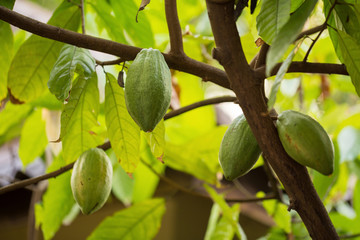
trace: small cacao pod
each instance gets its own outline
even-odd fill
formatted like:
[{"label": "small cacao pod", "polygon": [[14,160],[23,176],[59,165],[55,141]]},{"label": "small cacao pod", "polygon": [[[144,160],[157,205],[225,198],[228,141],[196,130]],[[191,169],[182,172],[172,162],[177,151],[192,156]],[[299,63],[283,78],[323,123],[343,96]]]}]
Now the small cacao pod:
[{"label": "small cacao pod", "polygon": [[234,119],[225,133],[221,143],[219,154],[219,158],[220,164],[223,170],[225,178],[230,181],[243,175],[247,173],[257,161],[261,153],[261,150],[243,114]]},{"label": "small cacao pod", "polygon": [[165,115],[170,105],[172,89],[171,84],[171,74],[163,56],[159,50],[153,49],[142,49],[138,54],[129,68],[125,84],[125,99],[127,108],[130,115],[143,131],[148,132],[152,131]]},{"label": "small cacao pod", "polygon": [[278,134],[282,144],[287,154],[300,164],[312,168],[325,175],[329,175],[333,172],[334,164],[334,150],[332,142],[327,133],[319,123],[309,116],[292,110],[281,112],[276,122]]},{"label": "small cacao pod", "polygon": [[80,207],[81,211],[85,214],[90,214],[100,209],[105,203],[110,193],[112,185],[112,179],[113,171],[111,161],[103,150],[98,148],[93,148],[84,152],[75,163],[72,171],[71,180],[71,187],[74,198]]}]

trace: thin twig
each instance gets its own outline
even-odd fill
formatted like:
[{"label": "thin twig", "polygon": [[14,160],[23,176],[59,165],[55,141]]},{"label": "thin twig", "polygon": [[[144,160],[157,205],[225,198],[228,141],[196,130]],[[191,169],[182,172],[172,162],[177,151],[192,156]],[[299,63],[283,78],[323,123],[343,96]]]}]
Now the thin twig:
[{"label": "thin twig", "polygon": [[121,63],[125,61],[126,60],[124,60],[120,58],[117,59],[108,61],[101,61],[96,59],[96,61],[95,59],[97,65],[103,66],[110,65],[116,65]]},{"label": "thin twig", "polygon": [[[306,53],[305,58],[304,56],[303,62],[307,62],[308,57],[311,51],[315,44],[318,40],[323,32],[326,28],[325,27],[321,29],[316,37],[313,41],[308,50]],[[330,9],[325,21],[323,25],[326,26],[331,14],[337,3],[337,1],[335,0]]]},{"label": "thin twig", "polygon": [[326,24],[322,24],[322,25],[317,26],[310,29],[304,31],[300,33],[297,37],[295,41],[296,41],[304,37],[304,36],[308,36],[316,33],[324,29],[326,29],[327,25]]},{"label": "thin twig", "polygon": [[[209,199],[212,199],[209,195],[195,190],[191,190],[191,188],[187,187],[181,185],[169,178],[163,175],[158,173],[152,166],[141,159],[141,162],[151,171],[156,175],[163,181],[167,183],[173,187],[181,191],[189,194],[192,195]],[[254,197],[256,198],[251,197],[247,198],[231,198],[229,199],[225,197],[225,200],[229,202],[237,202],[241,203],[250,202],[257,202],[267,200],[275,199],[275,196],[270,194],[270,195],[260,198]]]},{"label": "thin twig", "polygon": [[346,235],[342,235],[338,237],[341,239],[349,239],[353,238],[360,237],[360,233],[356,233],[358,234]]},{"label": "thin twig", "polygon": [[[297,61],[295,61],[291,63],[287,73],[295,72],[302,73],[309,73],[328,74],[332,74],[349,75],[349,74],[346,69],[345,65],[341,64],[325,63],[316,63]],[[264,79],[266,77],[265,74],[265,65],[254,70],[258,76],[258,78]],[[275,65],[270,74],[270,76],[276,75],[277,72],[282,64],[282,62]]]},{"label": "thin twig", "polygon": [[84,0],[80,0],[80,5],[81,15],[81,19],[82,33],[85,34],[86,34],[85,27],[85,21],[84,6]]},{"label": "thin twig", "polygon": [[222,96],[224,97],[219,97],[208,99],[194,103],[189,105],[170,112],[168,113],[164,116],[164,120],[174,117],[186,112],[200,107],[209,105],[214,104],[225,102],[234,102],[238,99],[236,97],[228,96]]},{"label": "thin twig", "polygon": [[[40,182],[40,181],[55,177],[73,168],[73,166],[75,162],[73,162],[55,171],[42,175],[37,177],[31,178],[13,183],[4,187],[0,188],[0,195],[5,193],[11,191],[31,185]],[[99,145],[98,148],[101,148],[105,150],[109,149],[111,147],[110,142],[107,142],[102,145]]]},{"label": "thin twig", "polygon": [[180,56],[184,56],[183,43],[182,36],[182,32],[180,24],[178,17],[177,9],[176,0],[165,0],[165,7],[166,19],[168,27],[170,40],[170,54],[172,54]]},{"label": "thin twig", "polygon": [[37,183],[40,181],[55,177],[73,168],[74,162],[72,163],[67,165],[55,171],[36,177],[16,182],[1,188],[0,191],[0,195],[17,189],[22,188],[29,185]]},{"label": "thin twig", "polygon": [[267,176],[270,182],[271,187],[274,194],[278,200],[285,204],[285,202],[284,202],[281,189],[280,190],[279,185],[280,185],[272,170],[270,165],[266,159],[267,158],[263,156],[264,162],[264,169]]}]

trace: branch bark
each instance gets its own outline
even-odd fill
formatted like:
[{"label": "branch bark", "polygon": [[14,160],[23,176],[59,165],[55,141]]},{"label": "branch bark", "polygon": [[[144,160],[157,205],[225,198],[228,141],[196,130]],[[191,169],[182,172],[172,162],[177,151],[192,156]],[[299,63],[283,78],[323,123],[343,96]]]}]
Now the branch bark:
[{"label": "branch bark", "polygon": [[181,27],[179,22],[177,10],[177,4],[176,0],[165,0],[165,8],[166,18],[168,26],[170,42],[171,49],[169,54],[171,54],[179,56],[184,56],[183,44]]},{"label": "branch bark", "polygon": [[[0,19],[22,29],[40,36],[80,47],[114,55],[119,57],[124,61],[129,61],[134,59],[141,48],[130,46],[112,41],[87,35],[78,33],[43,23],[22,15],[6,8],[7,7],[0,6]],[[225,72],[220,69],[214,67],[187,57],[179,58],[177,55],[163,54],[167,63],[170,68],[189,73],[193,75],[201,77],[205,81],[209,81],[225,88],[229,88],[229,84]]]},{"label": "branch bark", "polygon": [[267,112],[267,108],[265,98],[262,93],[261,86],[263,79],[258,77],[251,69],[246,61],[235,23],[233,20],[234,2],[219,4],[207,0],[208,13],[214,36],[216,45],[214,56],[224,67],[233,90],[237,96],[241,107],[248,122],[263,152],[263,154],[269,162],[283,184],[290,198],[290,206],[298,212],[308,230],[311,237],[315,239],[339,239],[325,208],[322,203],[315,190],[308,174],[307,169],[294,161],[288,156],[283,148],[272,120]]},{"label": "branch bark", "polygon": [[[6,8],[7,7],[0,6],[0,19],[22,29],[40,36],[54,40],[74,45],[79,47],[110,54],[120,57],[122,61],[129,61],[134,59],[141,48],[130,46],[112,41],[83,34],[80,34],[75,32],[45,24],[15,12]],[[230,85],[225,72],[220,69],[214,67],[187,57],[178,57],[177,55],[163,54],[170,68],[189,73],[202,78],[203,80],[212,82],[222,87],[230,89]],[[309,63],[293,62],[290,67],[288,72],[320,73],[329,74],[337,74],[348,75],[345,66],[341,64]],[[263,66],[255,70],[259,78],[264,78],[265,74],[265,69]],[[301,34],[310,34],[321,30],[322,25],[310,30]],[[273,70],[272,75],[275,75],[281,64],[279,63]]]},{"label": "branch bark", "polygon": [[[295,61],[291,63],[287,73],[297,72],[300,73],[304,73],[325,74],[332,74],[349,75],[349,74],[346,69],[345,65],[341,64],[325,63],[319,63],[303,62]],[[266,77],[265,72],[265,66],[262,66],[254,70],[256,73],[258,78],[264,79]],[[282,63],[277,63],[270,73],[270,77],[276,75]]]}]

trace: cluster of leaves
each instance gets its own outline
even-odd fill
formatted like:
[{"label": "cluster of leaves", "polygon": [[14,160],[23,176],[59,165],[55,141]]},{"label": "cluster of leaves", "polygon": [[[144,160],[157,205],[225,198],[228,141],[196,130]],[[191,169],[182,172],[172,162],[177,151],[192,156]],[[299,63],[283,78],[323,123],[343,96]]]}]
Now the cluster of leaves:
[{"label": "cluster of leaves", "polygon": [[[112,160],[114,170],[113,195],[129,207],[107,218],[94,230],[88,239],[98,239],[104,236],[118,236],[122,239],[150,239],[155,236],[161,224],[161,219],[165,211],[165,199],[152,198],[159,181],[158,174],[163,174],[166,166],[187,173],[205,182],[204,188],[215,202],[211,212],[205,239],[231,239],[235,236],[241,239],[247,238],[238,222],[240,204],[230,205],[207,184],[219,185],[217,176],[221,171],[218,161],[218,151],[226,126],[217,126],[214,107],[204,107],[161,122],[152,133],[143,133],[130,117],[126,109],[123,90],[113,75],[120,70],[117,66],[99,68],[88,50],[50,40],[34,35],[29,36],[21,30],[13,34],[9,24],[0,21],[0,64],[2,68],[0,75],[0,99],[11,98],[0,113],[0,145],[20,135],[19,155],[25,168],[37,157],[44,157],[45,148],[51,148],[54,158],[46,172],[53,171],[76,160],[87,149],[98,146],[109,140],[112,148],[107,151]],[[356,201],[360,196],[360,149],[358,145],[360,141],[360,109],[356,93],[360,94],[360,41],[359,28],[360,6],[356,1],[314,0],[263,0],[256,8],[253,15],[244,9],[237,23],[246,57],[251,60],[258,51],[254,42],[259,35],[271,47],[267,56],[266,71],[268,75],[278,61],[284,60],[273,82],[269,77],[267,83],[272,86],[269,95],[269,109],[275,106],[277,110],[296,109],[310,114],[320,122],[332,137],[336,151],[335,173],[327,178],[312,170],[311,174],[316,190],[330,212],[330,216],[339,233],[355,234],[360,220],[360,206]],[[88,0],[86,6],[86,32],[125,44],[144,48],[153,47],[165,53],[169,48],[164,7],[161,1],[153,0],[146,10],[137,14],[139,5],[132,0],[121,1],[111,0],[106,1]],[[78,211],[70,190],[70,171],[50,181],[41,203],[36,205],[36,222],[41,226],[45,239],[51,239],[56,233],[64,220],[77,215]],[[184,37],[184,50],[190,58],[219,66],[207,56],[214,45],[204,1],[186,0],[178,3],[181,26],[187,26],[187,33]],[[285,75],[292,61],[303,59],[313,41],[307,37],[293,44],[305,24],[313,25],[326,20],[328,30],[322,34],[308,59],[315,62],[341,62],[346,65],[356,92],[347,77],[307,75],[294,73]],[[275,200],[263,202],[264,207],[277,223],[267,237],[277,237],[283,239],[287,235],[301,236],[306,233],[296,214],[288,212],[286,205]],[[177,81],[179,92],[178,101],[183,106],[202,100],[206,94],[212,94],[213,85],[202,83],[200,78],[176,71],[173,76]],[[79,29],[81,20],[80,1],[70,1],[64,0],[53,13],[48,24],[75,31]],[[53,123],[52,115],[61,111],[60,125]],[[5,1],[6,7],[12,8],[15,1]],[[349,192],[353,193],[353,198],[347,198]],[[216,91],[229,93],[221,88]],[[63,149],[58,151],[60,141]],[[334,50],[328,48],[333,43]],[[132,173],[131,179],[127,173]]]}]

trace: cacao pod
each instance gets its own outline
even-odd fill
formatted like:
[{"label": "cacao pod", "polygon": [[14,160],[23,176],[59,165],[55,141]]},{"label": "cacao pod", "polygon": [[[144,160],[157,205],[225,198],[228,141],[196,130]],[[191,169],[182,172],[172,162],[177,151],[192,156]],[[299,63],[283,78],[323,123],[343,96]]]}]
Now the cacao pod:
[{"label": "cacao pod", "polygon": [[321,125],[311,117],[295,111],[289,110],[281,113],[276,122],[278,134],[282,144],[287,154],[300,164],[312,168],[325,175],[329,175],[333,172],[334,164],[334,150],[332,142],[328,135]]},{"label": "cacao pod", "polygon": [[75,163],[72,171],[71,180],[71,187],[74,198],[80,207],[81,211],[85,214],[90,214],[100,209],[105,203],[111,191],[113,171],[111,161],[102,149],[92,148],[83,153]]},{"label": "cacao pod", "polygon": [[247,173],[257,161],[261,153],[261,150],[244,116],[240,114],[240,116],[234,119],[225,133],[221,143],[219,154],[219,158],[220,164],[223,170],[225,178],[230,181]]},{"label": "cacao pod", "polygon": [[130,115],[143,131],[148,132],[152,131],[165,115],[170,105],[172,89],[171,88],[171,74],[163,56],[159,50],[153,49],[144,49],[140,51],[129,68],[125,84],[125,99],[127,108]]}]

